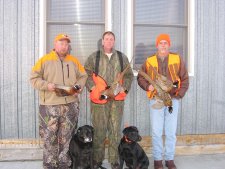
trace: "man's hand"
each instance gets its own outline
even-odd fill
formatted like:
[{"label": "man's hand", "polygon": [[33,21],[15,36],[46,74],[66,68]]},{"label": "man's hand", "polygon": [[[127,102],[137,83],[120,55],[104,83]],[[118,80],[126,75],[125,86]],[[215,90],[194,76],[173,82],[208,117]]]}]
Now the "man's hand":
[{"label": "man's hand", "polygon": [[75,90],[79,92],[80,90],[81,92],[81,86],[77,84],[73,86]]},{"label": "man's hand", "polygon": [[48,83],[48,87],[47,85],[49,91],[55,91],[55,84],[53,83]]},{"label": "man's hand", "polygon": [[154,88],[151,84],[148,88],[148,91],[154,91]]},{"label": "man's hand", "polygon": [[81,86],[76,84],[76,85],[73,86],[73,87],[75,90],[76,92],[72,95],[75,97],[76,97],[80,94],[81,90]]}]

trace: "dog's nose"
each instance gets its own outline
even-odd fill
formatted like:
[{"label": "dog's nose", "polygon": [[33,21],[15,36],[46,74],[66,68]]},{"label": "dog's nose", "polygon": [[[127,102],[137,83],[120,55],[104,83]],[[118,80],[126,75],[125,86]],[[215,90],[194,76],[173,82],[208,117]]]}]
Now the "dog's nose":
[{"label": "dog's nose", "polygon": [[92,138],[85,138],[84,141],[87,142],[91,142],[92,140]]}]

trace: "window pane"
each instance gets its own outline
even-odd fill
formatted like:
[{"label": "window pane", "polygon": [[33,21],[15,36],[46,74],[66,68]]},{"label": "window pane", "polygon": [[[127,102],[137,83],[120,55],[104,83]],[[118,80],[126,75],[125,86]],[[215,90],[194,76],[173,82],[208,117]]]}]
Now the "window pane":
[{"label": "window pane", "polygon": [[136,0],[135,3],[135,24],[142,23],[149,23],[154,24],[152,23],[163,24],[185,24],[185,10],[186,12],[185,5],[185,1],[187,0]]},{"label": "window pane", "polygon": [[66,21],[77,22],[81,21],[102,22],[104,21],[104,0],[48,0],[47,3],[48,7],[47,14],[47,20],[50,21]]},{"label": "window pane", "polygon": [[48,52],[53,49],[53,44],[54,38],[57,34],[61,33],[65,33],[68,34],[71,38],[71,45],[72,49],[71,54],[79,58],[79,60],[83,65],[87,58],[90,54],[98,49],[99,45],[100,45],[102,32],[104,32],[104,25],[49,25],[47,29],[48,34],[47,35],[47,50]]},{"label": "window pane", "polygon": [[155,53],[157,49],[155,43],[156,38],[159,34],[164,33],[168,33],[170,36],[171,40],[171,44],[170,51],[176,53],[177,53],[184,57],[184,61],[185,60],[187,56],[185,56],[187,52],[186,53],[187,39],[187,30],[184,28],[161,27],[151,27],[135,26],[134,29],[134,40],[135,38],[134,45],[134,50],[135,64],[139,69],[141,64],[142,65],[147,57]]}]

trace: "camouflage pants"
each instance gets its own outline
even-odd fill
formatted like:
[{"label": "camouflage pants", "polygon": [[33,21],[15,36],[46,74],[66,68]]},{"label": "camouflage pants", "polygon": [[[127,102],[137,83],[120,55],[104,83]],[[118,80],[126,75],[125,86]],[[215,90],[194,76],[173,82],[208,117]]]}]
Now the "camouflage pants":
[{"label": "camouflage pants", "polygon": [[44,169],[68,169],[71,164],[71,160],[68,154],[68,152],[70,140],[77,126],[79,111],[78,103],[68,103],[70,104],[60,105],[50,105],[52,106],[44,105],[40,105],[39,107],[40,111],[39,118],[39,128],[40,136],[43,140],[44,144],[43,151],[43,165]]},{"label": "camouflage pants", "polygon": [[97,104],[91,103],[91,110],[92,122],[94,129],[94,138],[93,142],[94,152],[94,160],[97,162],[101,162],[104,160],[105,154],[105,146],[104,142],[108,132],[109,143],[109,147],[108,152],[109,156],[108,158],[110,163],[114,163],[118,161],[118,147],[121,137],[120,130],[121,132],[121,124],[124,107],[124,101],[111,101],[105,104]]}]

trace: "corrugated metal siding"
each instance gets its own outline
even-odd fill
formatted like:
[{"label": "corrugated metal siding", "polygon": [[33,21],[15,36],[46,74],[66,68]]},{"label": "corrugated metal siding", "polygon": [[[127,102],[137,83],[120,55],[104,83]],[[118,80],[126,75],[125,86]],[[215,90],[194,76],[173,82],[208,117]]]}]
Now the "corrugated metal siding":
[{"label": "corrugated metal siding", "polygon": [[[38,101],[36,93],[31,87],[28,80],[31,68],[39,56],[38,52],[39,22],[39,1],[21,0],[0,0],[0,47],[2,50],[1,54],[0,71],[0,139],[19,138],[34,138],[38,137]],[[225,111],[223,107],[225,104],[225,78],[224,74],[225,54],[225,28],[225,10],[225,2],[220,0],[197,0],[195,3],[196,16],[195,41],[195,73],[194,77],[190,77],[190,87],[186,95],[182,100],[178,124],[178,135],[193,134],[202,134],[225,133],[225,126],[224,122],[225,116]],[[123,120],[125,124],[136,125],[139,129],[142,135],[150,135],[150,120],[148,102],[145,92],[138,86],[136,79],[133,82],[131,90],[126,101]],[[90,123],[90,109],[88,95],[85,89],[80,99],[80,114],[79,125]],[[125,49],[124,35],[120,35],[122,36],[120,44],[121,50]],[[122,18],[115,23],[125,24],[126,18]],[[119,29],[123,30],[123,25]],[[116,29],[114,24],[113,29]]]},{"label": "corrugated metal siding", "polygon": [[38,57],[38,48],[39,24],[38,20],[39,14],[38,1],[22,0],[0,0],[0,35],[1,39],[0,44],[1,51],[0,74],[0,111],[0,138],[35,138],[37,135],[37,121],[36,108],[37,102],[35,98],[34,91],[30,86],[28,79],[31,69]]},{"label": "corrugated metal siding", "polygon": [[195,133],[225,133],[225,126],[224,122],[225,116],[225,111],[223,107],[225,104],[225,85],[224,69],[225,59],[225,52],[224,48],[225,44],[224,42],[225,32],[224,27],[225,17],[225,2],[218,0],[209,0],[205,1],[203,0],[199,0],[196,4],[196,57],[195,55],[196,63],[196,80],[195,85],[196,91],[195,96],[197,105],[196,106],[196,126]]},{"label": "corrugated metal siding", "polygon": [[224,39],[225,33],[224,26],[225,19],[224,15],[225,1],[215,0],[196,0],[195,3],[195,63],[195,73],[194,77],[190,77],[190,86],[188,91],[185,97],[182,101],[181,108],[178,125],[178,134],[182,135],[189,134],[202,134],[225,133],[225,126],[224,122],[225,116],[225,111],[223,107],[225,104],[225,97],[224,93],[225,89],[224,64],[225,56]]}]

